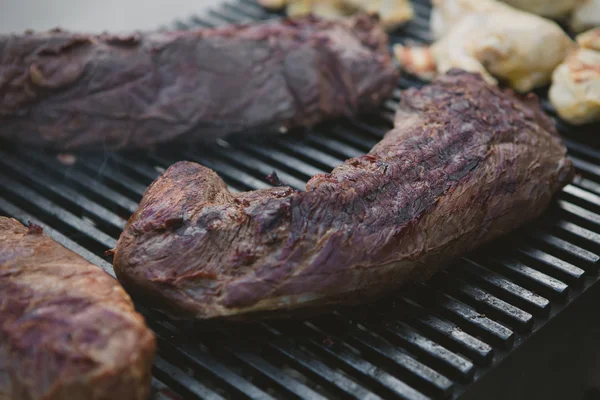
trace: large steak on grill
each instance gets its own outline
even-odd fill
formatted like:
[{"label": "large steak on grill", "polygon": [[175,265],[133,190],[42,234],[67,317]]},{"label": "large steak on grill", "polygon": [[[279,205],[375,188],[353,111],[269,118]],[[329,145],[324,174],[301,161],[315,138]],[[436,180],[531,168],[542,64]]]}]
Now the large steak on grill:
[{"label": "large steak on grill", "polygon": [[202,318],[223,317],[246,317],[258,312],[290,310],[362,302],[415,280],[425,278],[459,256],[541,215],[555,193],[573,177],[573,166],[566,156],[566,150],[550,119],[543,114],[534,96],[522,99],[486,83],[479,75],[453,70],[423,88],[404,91],[393,128],[367,155],[350,159],[330,173],[312,177],[303,192],[281,187],[233,194],[212,170],[192,162],[175,163],[148,188],[138,210],[130,219],[117,244],[114,264],[119,279],[132,293],[153,297],[160,308],[174,315]]},{"label": "large steak on grill", "polygon": [[0,139],[65,150],[92,149],[143,148],[170,141],[209,141],[225,135],[241,132],[282,132],[297,126],[310,126],[326,119],[372,111],[389,95],[395,86],[397,73],[391,62],[387,37],[376,17],[360,15],[344,21],[325,21],[315,17],[191,31],[139,33],[128,36],[88,35],[57,31],[19,35],[0,35]]}]

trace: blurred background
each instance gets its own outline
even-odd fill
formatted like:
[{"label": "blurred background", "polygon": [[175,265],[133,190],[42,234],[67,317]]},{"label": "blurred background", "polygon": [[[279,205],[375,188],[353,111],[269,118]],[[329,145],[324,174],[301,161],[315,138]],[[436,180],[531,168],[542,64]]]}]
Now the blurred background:
[{"label": "blurred background", "polygon": [[21,32],[26,29],[45,30],[59,26],[66,29],[89,32],[101,32],[105,30],[116,32],[137,29],[153,29],[169,23],[178,18],[186,18],[207,8],[218,4],[222,0],[73,0],[0,0],[0,33],[8,33]]}]

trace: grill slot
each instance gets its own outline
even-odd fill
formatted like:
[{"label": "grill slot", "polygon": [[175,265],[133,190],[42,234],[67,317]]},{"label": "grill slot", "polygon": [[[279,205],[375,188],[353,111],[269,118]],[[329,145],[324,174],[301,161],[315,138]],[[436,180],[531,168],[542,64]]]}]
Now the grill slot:
[{"label": "grill slot", "polygon": [[522,331],[529,331],[533,326],[533,316],[529,313],[499,298],[476,286],[474,286],[464,281],[448,277],[448,291],[461,301],[473,307],[480,306],[485,315],[489,315],[500,321],[504,324]]},{"label": "grill slot", "polygon": [[44,177],[51,174],[58,180],[65,180],[77,191],[89,198],[94,199],[100,204],[106,204],[107,208],[125,219],[137,209],[137,202],[122,194],[109,188],[93,175],[89,175],[82,170],[70,168],[66,168],[54,158],[45,154],[25,149],[21,149],[18,154],[25,162],[36,167],[38,175]]},{"label": "grill slot", "polygon": [[58,224],[62,225],[64,230],[70,232],[71,237],[79,238],[83,241],[84,239],[87,246],[102,248],[112,248],[117,243],[114,239],[96,228],[87,221],[65,210],[46,198],[41,196],[33,190],[15,180],[0,174],[0,185],[7,189],[5,194],[10,198],[11,196],[17,203],[32,209],[37,209],[43,211],[47,217],[47,221],[54,221]]},{"label": "grill slot", "polygon": [[[287,398],[401,398],[406,399],[455,398],[511,353],[597,281],[600,256],[600,152],[581,139],[594,129],[576,130],[559,122],[580,175],[561,194],[541,220],[461,260],[426,283],[417,284],[373,304],[340,310],[307,320],[278,320],[239,325],[222,323],[185,323],[173,321],[138,304],[158,338],[160,355],[155,365],[154,399]],[[199,162],[215,170],[235,192],[270,187],[264,176],[275,171],[282,182],[301,190],[312,175],[328,172],[345,159],[366,153],[391,127],[395,109],[404,88],[424,85],[417,78],[403,75],[391,99],[382,107],[379,115],[325,123],[312,130],[252,138],[229,138],[210,146],[162,148],[154,152],[78,154],[75,166],[62,165],[55,155],[9,145],[0,149],[0,213],[41,224],[49,236],[115,276],[103,251],[113,247],[120,231],[150,182],[175,161],[186,160]],[[175,25],[181,29],[282,17],[265,11],[252,0],[227,3],[204,18],[194,16]],[[428,24],[430,5],[428,1],[414,1],[416,19],[392,35],[392,41],[425,43],[431,40]],[[545,109],[553,114],[552,106],[544,100]]]},{"label": "grill slot", "polygon": [[495,293],[499,296],[508,300],[511,304],[515,304],[522,309],[531,312],[532,314],[545,315],[549,313],[550,309],[550,301],[534,292],[518,285],[510,279],[488,269],[484,269],[481,265],[469,260],[464,267],[468,274],[475,281],[480,283],[490,291],[490,293]]},{"label": "grill slot", "polygon": [[[312,322],[306,322],[291,329],[280,322],[273,322],[272,325],[284,335],[305,337],[307,347],[331,363],[337,364],[340,369],[364,382],[376,393],[384,398],[394,397],[399,395],[404,398],[411,399],[427,398],[424,395],[395,376],[366,358],[360,351],[344,341],[341,337],[321,329]],[[406,368],[411,368],[407,364]]]},{"label": "grill slot", "polygon": [[125,225],[123,219],[100,205],[88,199],[75,190],[55,179],[48,176],[39,176],[35,168],[28,165],[8,154],[1,152],[0,161],[2,167],[8,166],[6,173],[14,176],[18,176],[19,181],[29,181],[28,184],[36,187],[52,196],[52,200],[64,208],[69,209],[75,214],[82,214],[92,219],[95,225],[105,225],[104,231],[114,236],[118,235]]},{"label": "grill slot", "polygon": [[186,397],[193,396],[205,399],[215,400],[224,399],[221,395],[203,385],[180,369],[165,361],[160,355],[155,358],[156,376],[173,386],[173,388],[182,392]]},{"label": "grill slot", "polygon": [[[381,334],[395,344],[399,343],[404,347],[429,363],[450,377],[463,381],[468,381],[474,375],[474,367],[471,361],[451,351],[437,343],[429,339],[410,326],[404,323],[395,321],[387,323],[384,330]],[[395,351],[394,346],[384,345],[380,343],[377,350],[379,353],[389,355]],[[363,329],[357,330],[361,335],[366,336]],[[370,325],[370,329],[375,329],[377,325]],[[373,348],[373,339],[371,338],[370,343]]]},{"label": "grill slot", "polygon": [[463,328],[466,331],[477,337],[481,337],[485,340],[502,348],[509,348],[514,342],[514,333],[505,326],[489,318],[475,309],[459,301],[445,293],[435,291],[422,284],[421,290],[415,292],[414,297],[423,305],[436,308],[443,314]]},{"label": "grill slot", "polygon": [[261,325],[261,333],[268,338],[268,345],[281,356],[285,357],[288,362],[307,375],[325,384],[327,389],[333,393],[343,397],[354,396],[361,398],[370,397],[379,398],[363,386],[355,382],[341,371],[329,367],[313,353],[306,349],[299,350],[295,344],[269,325]]},{"label": "grill slot", "polygon": [[465,332],[455,324],[432,315],[419,316],[415,321],[415,325],[430,336],[450,349],[465,355],[468,358],[479,364],[485,365],[491,362],[493,355],[493,348],[489,345],[481,340]]},{"label": "grill slot", "polygon": [[504,260],[495,263],[501,268],[504,268],[509,276],[514,277],[515,281],[524,283],[523,285],[531,287],[537,291],[551,298],[565,298],[567,295],[569,290],[569,286],[563,282],[538,270],[523,264],[515,260]]}]

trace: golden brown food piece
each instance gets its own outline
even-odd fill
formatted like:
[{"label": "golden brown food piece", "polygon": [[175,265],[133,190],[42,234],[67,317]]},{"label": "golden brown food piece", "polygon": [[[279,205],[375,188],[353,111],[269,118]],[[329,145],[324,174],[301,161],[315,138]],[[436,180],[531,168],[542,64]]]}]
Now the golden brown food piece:
[{"label": "golden brown food piece", "polygon": [[580,47],[569,55],[565,61],[554,71],[553,82],[549,94],[550,99],[561,118],[575,125],[579,125],[596,121],[600,121],[600,28],[598,28],[577,36],[577,43]]},{"label": "golden brown food piece", "polygon": [[303,16],[311,13],[326,18],[338,18],[352,15],[358,12],[366,12],[378,14],[382,23],[387,30],[392,30],[412,19],[414,14],[411,4],[408,0],[298,0],[259,0],[260,4],[269,9],[281,9],[286,7],[286,11],[289,16]]},{"label": "golden brown food piece", "polygon": [[[573,42],[555,22],[516,9],[494,0],[434,0],[434,9],[432,15],[432,30],[438,41],[428,48],[414,48],[396,45],[394,50],[397,58],[404,69],[424,78],[430,78],[434,70],[441,74],[452,68],[458,68],[482,74],[488,82],[506,81],[510,86],[521,92],[526,92],[549,83],[553,71],[564,59],[573,47]],[[429,62],[418,62],[414,60],[424,60]]]},{"label": "golden brown food piece", "polygon": [[131,300],[116,280],[78,255],[61,246],[43,233],[41,227],[32,225],[28,228],[13,219],[0,216],[0,400],[142,400],[148,398],[150,390],[151,370],[156,345],[154,335],[147,327],[142,316],[135,311]]},{"label": "golden brown food piece", "polygon": [[274,10],[278,10],[284,7],[286,3],[286,0],[259,0],[259,4],[266,8],[272,9]]}]

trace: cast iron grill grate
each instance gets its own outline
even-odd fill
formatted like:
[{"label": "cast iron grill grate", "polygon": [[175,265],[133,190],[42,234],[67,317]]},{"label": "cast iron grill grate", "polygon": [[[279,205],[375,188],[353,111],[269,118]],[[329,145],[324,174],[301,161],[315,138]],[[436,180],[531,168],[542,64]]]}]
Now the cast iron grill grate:
[{"label": "cast iron grill grate", "polygon": [[[370,305],[345,309],[303,321],[272,321],[241,325],[222,323],[185,323],[171,321],[139,305],[159,339],[159,353],[155,364],[154,385],[156,399],[285,398],[392,398],[415,399],[456,397],[598,280],[600,245],[600,151],[577,139],[586,133],[560,124],[580,176],[566,187],[542,220],[464,259],[431,280]],[[402,88],[424,83],[404,75],[392,99],[385,103],[379,116],[323,124],[313,130],[274,137],[221,140],[210,147],[164,149],[153,153],[102,153],[79,155],[72,167],[58,161],[57,156],[29,149],[3,146],[0,151],[0,214],[40,223],[53,238],[114,275],[103,251],[113,247],[129,215],[133,212],[147,185],[172,163],[185,159],[199,162],[217,171],[235,191],[251,190],[270,186],[264,177],[275,170],[282,181],[300,190],[313,174],[328,172],[346,159],[366,153],[391,126],[392,117]],[[176,24],[177,28],[203,27],[280,17],[262,10],[253,0],[240,0],[208,13],[205,18],[194,17]],[[392,42],[428,42],[428,1],[414,2],[416,19],[392,36]],[[546,99],[545,108],[552,112]]]}]

